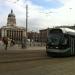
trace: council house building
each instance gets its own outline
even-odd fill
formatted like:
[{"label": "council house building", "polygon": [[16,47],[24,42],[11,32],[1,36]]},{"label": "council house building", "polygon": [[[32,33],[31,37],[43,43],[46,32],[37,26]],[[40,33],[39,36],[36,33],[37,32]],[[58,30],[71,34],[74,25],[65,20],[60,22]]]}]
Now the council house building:
[{"label": "council house building", "polygon": [[1,38],[4,37],[8,37],[10,39],[17,41],[22,41],[22,39],[26,37],[26,29],[24,27],[20,27],[16,26],[16,18],[14,12],[13,14],[13,10],[10,10],[12,11],[8,14],[7,21],[7,25],[2,27],[1,27],[0,31],[1,35],[0,34]]}]

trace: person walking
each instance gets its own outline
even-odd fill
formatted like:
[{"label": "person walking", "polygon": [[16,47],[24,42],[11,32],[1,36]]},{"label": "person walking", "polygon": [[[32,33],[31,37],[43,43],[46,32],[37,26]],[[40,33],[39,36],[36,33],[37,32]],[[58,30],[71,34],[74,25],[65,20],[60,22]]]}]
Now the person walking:
[{"label": "person walking", "polygon": [[5,50],[7,50],[8,44],[8,38],[7,37],[3,37],[3,42],[5,45]]},{"label": "person walking", "polygon": [[15,45],[15,42],[12,38],[11,42],[11,46]]},{"label": "person walking", "polygon": [[23,38],[21,42],[22,48],[26,48],[26,38]]},{"label": "person walking", "polygon": [[3,49],[3,42],[1,37],[0,40],[0,49]]}]

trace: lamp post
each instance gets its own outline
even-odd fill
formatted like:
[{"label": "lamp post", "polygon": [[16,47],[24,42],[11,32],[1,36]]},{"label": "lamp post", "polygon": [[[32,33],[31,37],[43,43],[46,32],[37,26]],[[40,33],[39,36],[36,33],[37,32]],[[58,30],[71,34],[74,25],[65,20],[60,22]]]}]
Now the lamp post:
[{"label": "lamp post", "polygon": [[27,46],[27,41],[28,35],[27,37],[28,25],[28,5],[26,3],[26,48]]},{"label": "lamp post", "polygon": [[27,36],[28,32],[27,34],[28,30],[28,5],[26,3],[26,36],[22,38],[24,39],[21,41],[25,43],[21,44],[24,45],[24,48],[27,48],[27,42],[28,34]]},{"label": "lamp post", "polygon": [[27,37],[28,25],[28,5],[26,5],[26,37]]}]

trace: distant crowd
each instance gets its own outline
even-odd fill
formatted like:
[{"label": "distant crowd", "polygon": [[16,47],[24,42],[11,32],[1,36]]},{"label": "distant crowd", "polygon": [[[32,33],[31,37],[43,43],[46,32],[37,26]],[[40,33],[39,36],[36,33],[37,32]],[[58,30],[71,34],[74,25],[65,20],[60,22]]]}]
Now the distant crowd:
[{"label": "distant crowd", "polygon": [[11,39],[7,38],[9,37],[2,37],[4,38],[0,38],[0,49],[2,49],[2,48],[6,50],[7,52],[7,48],[10,47],[14,46],[16,44],[20,45],[22,49],[23,48],[27,48],[27,46],[31,46],[29,47],[36,46],[45,46],[46,44],[47,43],[38,42],[30,41],[25,38],[24,38],[19,42],[21,43],[17,43],[15,40]]}]

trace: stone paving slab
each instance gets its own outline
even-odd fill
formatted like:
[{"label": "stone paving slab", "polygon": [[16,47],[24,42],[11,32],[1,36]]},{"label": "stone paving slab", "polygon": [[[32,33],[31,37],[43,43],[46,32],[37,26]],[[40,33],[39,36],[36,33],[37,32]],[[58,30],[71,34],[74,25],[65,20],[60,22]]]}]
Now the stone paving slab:
[{"label": "stone paving slab", "polygon": [[20,74],[25,75],[75,75],[75,65],[74,67],[75,63],[75,57],[70,57],[68,58],[53,58],[41,60],[31,61],[27,62],[23,62],[11,63],[0,63],[0,75],[22,75]]},{"label": "stone paving slab", "polygon": [[[29,60],[42,59],[42,58],[46,58],[44,55],[45,54],[45,51],[46,50],[45,47],[28,47],[23,49],[18,47],[17,45],[14,46],[13,47],[10,47],[7,49],[7,51],[4,48],[3,50],[0,50],[0,63],[5,63],[5,62],[29,61]],[[34,53],[36,53],[36,54],[38,53],[38,56],[37,57],[35,57],[36,55]],[[31,55],[33,53],[33,55]],[[42,54],[42,55],[41,55]],[[40,55],[40,56],[39,55]],[[44,56],[44,57],[43,56]],[[31,58],[32,57],[32,58]]]}]

